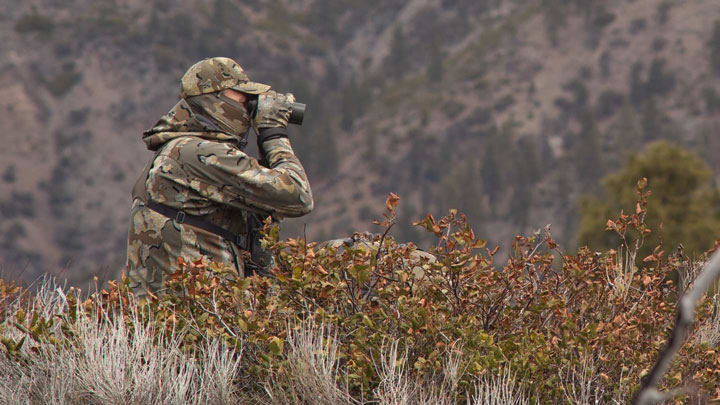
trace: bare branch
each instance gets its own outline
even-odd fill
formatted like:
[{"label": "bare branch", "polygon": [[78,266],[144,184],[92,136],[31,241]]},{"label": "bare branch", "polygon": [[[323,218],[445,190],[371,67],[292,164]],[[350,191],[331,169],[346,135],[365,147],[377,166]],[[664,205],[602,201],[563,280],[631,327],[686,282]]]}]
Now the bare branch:
[{"label": "bare branch", "polygon": [[652,404],[664,399],[665,395],[660,392],[657,387],[668,368],[674,356],[681,348],[687,335],[688,331],[694,320],[695,309],[700,300],[712,285],[720,276],[720,249],[711,256],[699,275],[690,291],[681,298],[678,305],[679,309],[675,327],[666,347],[661,352],[660,356],[642,384],[632,403],[636,405],[645,405]]}]

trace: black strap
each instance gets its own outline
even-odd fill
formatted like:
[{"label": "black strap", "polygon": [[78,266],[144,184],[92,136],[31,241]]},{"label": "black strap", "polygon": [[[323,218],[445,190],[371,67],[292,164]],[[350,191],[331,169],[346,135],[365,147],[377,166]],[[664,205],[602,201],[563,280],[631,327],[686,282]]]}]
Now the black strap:
[{"label": "black strap", "polygon": [[258,143],[261,144],[268,140],[279,138],[289,138],[287,129],[279,127],[273,127],[271,128],[266,128],[260,129],[258,137]]},{"label": "black strap", "polygon": [[153,201],[147,201],[146,206],[152,210],[173,220],[180,224],[187,224],[198,228],[219,236],[228,241],[234,243],[239,247],[245,250],[249,249],[247,242],[247,235],[243,234],[236,234],[218,226],[208,222],[197,216],[190,215],[184,212]]}]

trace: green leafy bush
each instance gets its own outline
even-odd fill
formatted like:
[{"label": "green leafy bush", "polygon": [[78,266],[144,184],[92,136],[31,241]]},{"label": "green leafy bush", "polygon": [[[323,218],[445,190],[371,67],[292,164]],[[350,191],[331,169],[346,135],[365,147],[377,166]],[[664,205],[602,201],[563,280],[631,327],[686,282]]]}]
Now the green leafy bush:
[{"label": "green leafy bush", "polygon": [[[333,397],[345,403],[385,402],[407,384],[443,385],[450,379],[454,388],[445,403],[458,403],[478,396],[477,382],[500,375],[513,376],[512,392],[526,392],[533,403],[579,403],[581,388],[590,404],[627,400],[653,362],[675,318],[675,302],[690,282],[671,282],[669,274],[695,267],[682,256],[664,254],[660,245],[638,268],[632,259],[650,231],[645,221],[649,193],[643,180],[637,186],[636,210],[607,222],[623,241],[621,249],[595,253],[584,247],[573,255],[563,253],[546,228],[529,237],[517,236],[506,264],[495,263],[497,249],[489,250],[466,223],[464,216],[454,210],[438,221],[431,214],[415,224],[434,236],[437,242],[428,254],[419,252],[412,243],[399,244],[386,235],[394,223],[398,196],[390,195],[384,220],[375,222],[385,231],[378,235],[355,235],[352,241],[317,244],[298,239],[278,240],[278,229],[266,223],[264,246],[275,254],[277,264],[271,277],[233,278],[231,269],[221,264],[179,258],[177,271],[167,279],[167,292],[134,305],[126,283],[117,283],[85,300],[72,293],[66,295],[63,316],[49,316],[41,311],[18,311],[3,320],[5,330],[11,325],[25,337],[3,338],[5,356],[19,362],[36,352],[22,347],[43,344],[82,346],[74,330],[90,316],[95,322],[124,321],[131,327],[151,323],[160,343],[179,339],[178,350],[201,355],[208,342],[219,340],[241,354],[237,385],[248,399],[263,396],[293,398],[291,402],[312,403],[318,399],[316,391],[298,391],[292,376],[299,372],[296,356],[299,344],[325,354],[313,371],[315,377],[336,382]],[[693,335],[663,384],[668,388],[696,386],[696,395],[707,397],[720,384],[720,353],[703,339]],[[698,313],[699,323],[712,328],[712,301],[705,302]],[[316,332],[308,335],[308,325],[318,325]],[[629,242],[628,235],[637,235],[638,243]]]}]

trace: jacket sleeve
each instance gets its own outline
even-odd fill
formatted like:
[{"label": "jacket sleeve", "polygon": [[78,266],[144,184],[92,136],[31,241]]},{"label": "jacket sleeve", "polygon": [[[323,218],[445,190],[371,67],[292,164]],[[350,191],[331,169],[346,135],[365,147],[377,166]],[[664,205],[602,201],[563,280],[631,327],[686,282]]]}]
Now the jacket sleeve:
[{"label": "jacket sleeve", "polygon": [[278,138],[265,141],[261,146],[264,151],[268,167],[263,166],[254,158],[249,156],[234,146],[228,143],[199,140],[185,145],[176,151],[176,157],[188,175],[189,187],[212,201],[242,209],[253,209],[285,217],[298,217],[311,212],[313,208],[313,199],[309,183],[303,167],[286,138]]}]

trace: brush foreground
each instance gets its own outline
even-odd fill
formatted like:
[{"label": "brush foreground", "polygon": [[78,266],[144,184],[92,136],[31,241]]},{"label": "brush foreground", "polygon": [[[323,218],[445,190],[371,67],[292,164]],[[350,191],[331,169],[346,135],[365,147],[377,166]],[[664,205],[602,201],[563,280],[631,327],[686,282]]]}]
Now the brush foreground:
[{"label": "brush foreground", "polygon": [[[35,295],[0,281],[0,334],[5,355],[0,358],[0,403],[96,404],[254,403],[361,404],[424,404],[627,403],[663,348],[675,323],[677,299],[692,286],[700,266],[680,254],[666,255],[660,245],[647,257],[636,257],[650,231],[644,221],[647,204],[646,182],[640,181],[636,213],[608,221],[608,228],[622,239],[622,249],[594,253],[584,247],[575,255],[562,253],[546,228],[529,237],[517,237],[506,265],[494,264],[495,252],[474,236],[463,215],[453,212],[438,221],[429,215],[417,224],[438,238],[430,254],[417,251],[413,244],[401,245],[385,234],[357,236],[345,243],[309,243],[303,240],[278,241],[276,229],[266,226],[265,246],[278,258],[273,278],[234,279],[223,264],[178,260],[178,270],[167,278],[168,293],[137,302],[124,282],[111,282],[108,289],[88,296],[75,289],[63,289],[46,280]],[[659,388],[682,389],[677,402],[702,403],[720,399],[720,320],[720,298],[716,295],[702,301],[690,334]],[[386,219],[376,223],[388,231],[394,224],[397,196],[388,197]]]}]

